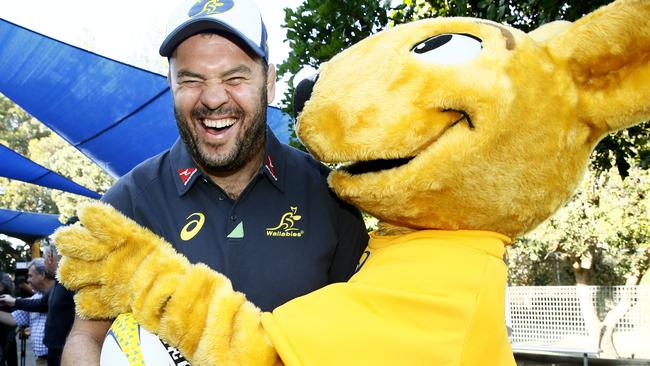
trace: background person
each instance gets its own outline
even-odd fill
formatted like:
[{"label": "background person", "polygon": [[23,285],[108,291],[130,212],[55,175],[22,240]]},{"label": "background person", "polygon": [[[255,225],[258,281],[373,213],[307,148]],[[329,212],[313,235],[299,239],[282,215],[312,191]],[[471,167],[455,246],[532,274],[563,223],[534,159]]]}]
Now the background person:
[{"label": "background person", "polygon": [[[17,365],[16,327],[13,325],[0,324],[0,365],[5,366],[13,366]],[[0,272],[0,296],[13,296],[14,292],[14,285],[13,278],[8,273]],[[8,305],[0,303],[0,311],[10,311],[10,307]]]},{"label": "background person", "polygon": [[[36,365],[46,365],[48,350],[44,343],[45,324],[47,317],[47,313],[33,312],[29,312],[22,310],[16,310],[10,313],[4,311],[0,312],[0,323],[12,327],[17,327],[29,328],[29,335],[31,348],[36,357]],[[28,266],[27,281],[33,289],[38,291],[29,298],[35,300],[42,298],[43,294],[48,292],[55,282],[52,276],[46,270],[44,258],[35,258]]]},{"label": "background person", "polygon": [[[17,299],[9,295],[0,296],[0,304],[5,304],[12,307],[16,310],[23,310],[31,312],[39,312],[48,314],[45,326],[43,342],[48,347],[47,360],[47,366],[59,366],[61,363],[61,356],[65,342],[73,323],[75,311],[74,306],[73,293],[57,282],[39,299]],[[60,257],[56,249],[55,245],[50,245],[43,248],[44,261],[46,272],[51,278],[54,278]],[[68,224],[77,219],[74,217]]]}]

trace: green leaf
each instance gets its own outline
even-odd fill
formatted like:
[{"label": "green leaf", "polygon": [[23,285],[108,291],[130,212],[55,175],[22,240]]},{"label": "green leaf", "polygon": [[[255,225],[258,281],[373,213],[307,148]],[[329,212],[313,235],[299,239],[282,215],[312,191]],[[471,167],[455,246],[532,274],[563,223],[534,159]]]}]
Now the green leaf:
[{"label": "green leaf", "polygon": [[496,16],[497,14],[497,9],[493,2],[488,6],[487,13],[487,18],[491,20],[497,20]]}]

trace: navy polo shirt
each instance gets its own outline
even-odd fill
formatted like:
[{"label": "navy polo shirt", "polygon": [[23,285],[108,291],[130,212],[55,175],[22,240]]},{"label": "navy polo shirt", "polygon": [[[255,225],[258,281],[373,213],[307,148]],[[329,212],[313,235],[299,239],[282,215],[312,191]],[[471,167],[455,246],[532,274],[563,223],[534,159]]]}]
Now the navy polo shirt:
[{"label": "navy polo shirt", "polygon": [[179,138],[172,148],[142,163],[120,179],[101,199],[163,238],[194,263],[202,262],[230,278],[235,289],[246,294],[247,298],[263,310],[268,311],[292,299],[334,282],[345,281],[351,276],[368,239],[364,224],[358,211],[337,198],[327,185],[326,180],[329,170],[309,155],[279,142],[267,127],[264,164],[237,200],[233,201],[203,173],[191,157],[185,145]]}]

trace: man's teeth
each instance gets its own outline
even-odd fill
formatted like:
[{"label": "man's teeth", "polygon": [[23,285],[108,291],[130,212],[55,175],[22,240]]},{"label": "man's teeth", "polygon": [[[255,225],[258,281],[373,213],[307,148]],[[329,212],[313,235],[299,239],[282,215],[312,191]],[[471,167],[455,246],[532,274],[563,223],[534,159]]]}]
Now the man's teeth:
[{"label": "man's teeth", "polygon": [[215,120],[211,119],[203,119],[202,122],[206,127],[213,128],[222,128],[229,127],[235,124],[237,120],[238,119],[232,118],[229,118],[225,119],[219,119]]}]

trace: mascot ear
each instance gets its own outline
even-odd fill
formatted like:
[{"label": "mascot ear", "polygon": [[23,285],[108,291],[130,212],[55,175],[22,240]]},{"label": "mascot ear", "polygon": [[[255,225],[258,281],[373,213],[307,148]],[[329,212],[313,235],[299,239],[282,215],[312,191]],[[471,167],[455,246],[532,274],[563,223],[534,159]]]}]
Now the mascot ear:
[{"label": "mascot ear", "polygon": [[295,89],[293,104],[293,110],[294,116],[296,119],[302,111],[306,102],[310,99],[313,89],[315,84],[318,79],[318,74],[315,74],[299,82],[299,83]]},{"label": "mascot ear", "polygon": [[603,134],[630,126],[650,118],[650,0],[625,0],[616,2],[599,9],[570,25],[546,29],[542,33],[551,37],[532,37],[535,38],[546,38],[546,48],[558,64],[567,66],[578,90],[578,118],[595,129],[598,134]]}]

